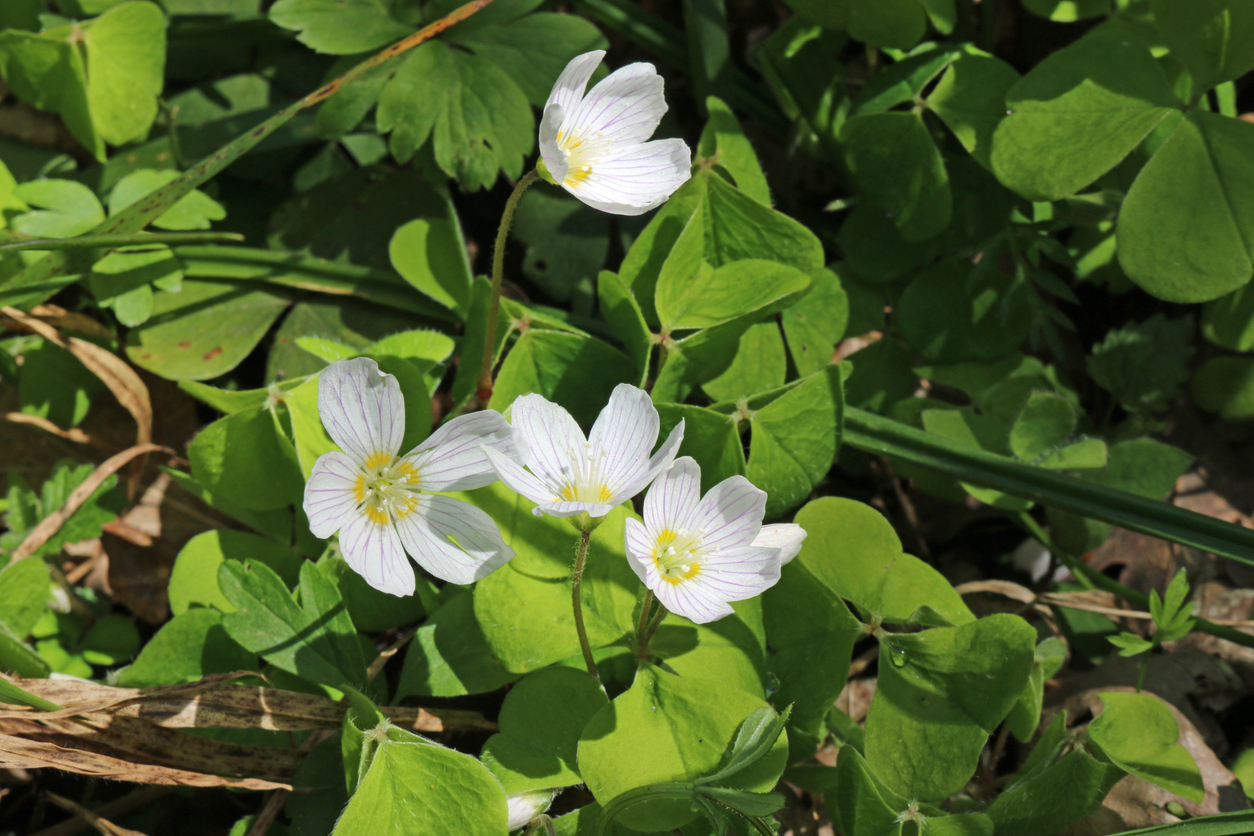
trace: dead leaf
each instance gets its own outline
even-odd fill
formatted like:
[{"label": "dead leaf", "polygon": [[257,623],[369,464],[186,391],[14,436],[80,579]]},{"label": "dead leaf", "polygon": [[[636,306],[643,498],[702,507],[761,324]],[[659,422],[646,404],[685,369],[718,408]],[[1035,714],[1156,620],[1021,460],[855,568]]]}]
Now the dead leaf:
[{"label": "dead leaf", "polygon": [[46,790],[45,794],[48,799],[61,808],[81,818],[89,824],[104,836],[146,836],[143,833],[120,827],[91,811],[71,801]]},{"label": "dead leaf", "polygon": [[4,419],[11,422],[31,425],[65,439],[79,443],[91,443],[90,437],[80,429],[75,428],[63,429],[47,419],[40,416],[32,415],[20,412],[9,412],[4,414]]}]

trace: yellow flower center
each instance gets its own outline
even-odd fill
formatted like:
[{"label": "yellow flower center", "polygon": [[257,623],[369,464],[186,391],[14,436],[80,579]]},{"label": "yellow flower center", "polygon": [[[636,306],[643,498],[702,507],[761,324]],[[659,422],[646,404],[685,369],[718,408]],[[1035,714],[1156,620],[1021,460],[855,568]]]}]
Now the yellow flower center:
[{"label": "yellow flower center", "polygon": [[416,492],[420,479],[418,471],[409,463],[385,452],[376,452],[367,459],[365,469],[358,475],[354,488],[354,495],[368,518],[377,525],[388,525],[391,520],[405,517],[417,507],[418,499]]},{"label": "yellow flower center", "polygon": [[652,558],[663,581],[674,586],[701,573],[701,561],[707,552],[703,547],[703,532],[677,532],[669,528],[663,530],[658,534]]},{"label": "yellow flower center", "polygon": [[559,130],[557,137],[557,145],[567,156],[568,169],[562,183],[567,186],[576,186],[591,176],[595,163],[613,147],[613,141],[600,135],[592,136],[584,136]]}]

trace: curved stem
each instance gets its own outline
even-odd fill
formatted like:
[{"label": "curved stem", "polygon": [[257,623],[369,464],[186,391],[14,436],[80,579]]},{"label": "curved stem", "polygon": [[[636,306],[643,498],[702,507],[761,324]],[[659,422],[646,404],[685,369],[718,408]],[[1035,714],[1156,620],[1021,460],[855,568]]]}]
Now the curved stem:
[{"label": "curved stem", "polygon": [[572,583],[572,603],[575,625],[581,649],[588,672],[599,682],[599,675],[587,636],[582,610],[581,597],[581,583],[591,535],[591,531],[582,531],[574,568]]},{"label": "curved stem", "polygon": [[646,589],[646,593],[643,601],[636,632],[637,654],[643,656],[648,644],[644,641],[648,624],[648,620],[654,597],[652,590]]},{"label": "curved stem", "polygon": [[477,388],[479,400],[485,407],[493,391],[492,371],[495,354],[495,340],[503,273],[504,253],[509,230],[516,207],[522,195],[540,176],[538,171],[534,169],[520,179],[508,199],[499,225],[494,248],[491,284],[481,373]]},{"label": "curved stem", "polygon": [[658,610],[656,614],[646,630],[643,642],[643,646],[647,647],[648,644],[666,616],[670,613],[665,606],[659,602],[658,606]]}]

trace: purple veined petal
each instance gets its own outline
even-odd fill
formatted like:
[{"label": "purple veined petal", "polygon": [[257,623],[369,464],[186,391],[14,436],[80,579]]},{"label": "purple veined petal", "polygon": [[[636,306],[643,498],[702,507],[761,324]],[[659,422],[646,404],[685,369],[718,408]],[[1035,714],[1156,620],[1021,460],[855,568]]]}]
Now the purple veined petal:
[{"label": "purple veined petal", "polygon": [[367,358],[356,358],[336,362],[319,372],[318,407],[320,417],[331,438],[352,458],[364,466],[376,455],[396,456],[403,438],[405,422],[404,399],[396,378],[380,371],[376,362]]},{"label": "purple veined petal", "polygon": [[357,514],[357,508],[364,495],[358,495],[359,483],[362,477],[360,466],[345,453],[335,451],[322,454],[314,463],[310,477],[306,484],[302,506],[309,521],[311,532],[317,537],[326,539],[340,529]]},{"label": "purple veined petal", "polygon": [[774,548],[779,549],[781,565],[789,563],[798,553],[808,533],[801,526],[789,523],[763,526],[756,538],[752,541],[752,546]]},{"label": "purple veined petal", "polygon": [[762,593],[779,581],[781,566],[778,549],[748,546],[723,550],[702,558],[700,572],[692,578],[682,582],[703,590],[706,595],[727,602],[749,599]]},{"label": "purple veined petal", "polygon": [[533,515],[540,516],[546,514],[557,517],[566,517],[577,516],[585,512],[592,517],[601,517],[609,513],[616,506],[609,504],[602,504],[574,501],[562,501],[538,504],[533,510]]},{"label": "purple veined petal", "polygon": [[754,486],[744,476],[733,476],[714,486],[703,498],[693,517],[695,525],[704,532],[703,545],[721,550],[726,550],[750,545],[761,529],[767,494]]},{"label": "purple veined petal", "polygon": [[611,498],[611,503],[618,504],[631,498],[650,485],[660,474],[671,466],[683,440],[685,421],[681,419],[657,451],[649,460],[647,469],[631,483],[622,487],[620,491]]},{"label": "purple veined petal", "polygon": [[606,53],[604,50],[594,50],[574,57],[567,65],[556,81],[545,104],[546,113],[552,105],[557,105],[567,114],[575,113],[581,100],[583,99],[588,81],[602,61]]},{"label": "purple veined petal", "polygon": [[416,587],[414,572],[396,530],[390,523],[380,524],[373,521],[363,513],[353,517],[341,531],[339,540],[342,553],[350,567],[365,579],[369,585],[380,591],[403,597],[412,595]]},{"label": "purple veined petal", "polygon": [[598,463],[601,478],[615,496],[633,484],[646,471],[650,453],[657,439],[660,426],[660,417],[648,394],[642,390],[629,384],[619,384],[614,389],[605,408],[601,411],[588,436],[593,452],[602,457]]},{"label": "purple veined petal", "polygon": [[644,524],[633,518],[629,517],[625,521],[625,552],[630,566],[642,583],[648,588],[652,589],[650,574],[656,577],[657,573],[653,564],[652,555],[654,547],[654,542]]},{"label": "purple veined petal", "polygon": [[508,562],[514,556],[514,550],[505,544],[496,523],[481,509],[450,497],[423,495],[411,512],[397,519],[396,526],[405,549],[416,562],[433,575],[451,583],[466,585],[485,577]]},{"label": "purple veined petal", "polygon": [[509,832],[522,828],[550,807],[560,788],[550,789],[532,790],[506,796],[508,818],[506,827]]},{"label": "purple veined petal", "polygon": [[708,623],[734,613],[733,609],[725,602],[712,595],[708,589],[692,584],[693,579],[675,584],[659,578],[655,586],[650,587],[658,599],[669,611],[699,624]]},{"label": "purple veined petal", "polygon": [[558,144],[558,136],[565,118],[565,112],[560,104],[550,103],[544,110],[539,130],[539,144],[541,156],[550,175],[555,182],[561,183],[565,178],[569,168],[568,155]]},{"label": "purple veined petal", "polygon": [[652,64],[634,63],[616,70],[590,90],[574,110],[563,104],[569,130],[577,136],[595,136],[610,140],[619,147],[639,144],[650,138],[667,110],[663,81]]},{"label": "purple veined petal", "polygon": [[484,410],[455,418],[447,422],[404,458],[418,471],[419,488],[434,493],[469,490],[493,483],[499,478],[481,448],[488,446],[517,463],[525,460],[524,448],[520,449],[520,436],[501,414],[493,410]]},{"label": "purple veined petal", "polygon": [[552,488],[504,454],[484,444],[482,450],[489,463],[501,481],[512,490],[539,504],[557,501],[557,497]]},{"label": "purple veined petal", "polygon": [[683,141],[678,139],[662,139],[616,150],[595,161],[583,178],[577,181],[567,178],[561,181],[563,188],[586,204],[605,212],[623,215],[638,215],[660,206],[691,177],[691,151]]},{"label": "purple veined petal", "polygon": [[578,425],[566,410],[537,394],[528,394],[516,399],[511,408],[511,420],[514,427],[521,435],[529,454],[524,464],[547,485],[555,488],[560,496],[561,486],[571,483],[574,476],[573,457],[587,457],[587,441]]},{"label": "purple veined petal", "polygon": [[644,499],[644,520],[649,530],[655,534],[667,529],[678,531],[689,528],[692,523],[692,516],[700,502],[700,466],[690,457],[685,456],[678,459],[652,483]]}]

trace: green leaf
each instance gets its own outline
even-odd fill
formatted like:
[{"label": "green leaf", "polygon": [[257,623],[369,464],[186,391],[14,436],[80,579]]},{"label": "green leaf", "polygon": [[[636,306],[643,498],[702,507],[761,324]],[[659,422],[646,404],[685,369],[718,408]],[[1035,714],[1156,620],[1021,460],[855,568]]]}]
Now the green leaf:
[{"label": "green leaf", "polygon": [[710,92],[718,91],[727,86],[727,78],[732,68],[728,17],[724,0],[683,0],[684,21],[690,56],[691,75],[698,102],[703,101]]},{"label": "green leaf", "polygon": [[15,218],[11,225],[14,231],[37,237],[65,238],[77,236],[89,231],[105,220],[104,211],[94,193],[83,184],[68,180],[44,179],[18,185],[13,191],[15,197],[40,210],[27,213]]},{"label": "green leaf", "polygon": [[[0,542],[6,550],[14,549],[43,518],[64,506],[73,490],[88,478],[95,468],[91,463],[76,464],[68,461],[57,463],[52,473],[42,486],[38,499],[26,485],[10,476],[9,507],[4,519],[10,530],[0,537]],[[124,492],[118,488],[118,480],[115,473],[106,478],[90,497],[77,508],[51,537],[34,553],[33,557],[44,557],[57,554],[65,544],[99,537],[103,525],[111,521],[125,510],[127,502]]]},{"label": "green leaf", "polygon": [[915,634],[880,634],[879,683],[866,719],[866,760],[887,785],[910,798],[936,802],[962,789],[973,775],[986,740],[1008,714],[1029,682],[1036,631],[1019,616],[996,614],[962,626],[939,628]]},{"label": "green leaf", "polygon": [[1024,461],[1035,462],[1063,445],[1074,433],[1078,418],[1074,405],[1066,397],[1046,392],[1032,392],[1011,428],[1008,440],[1011,452]]},{"label": "green leaf", "polygon": [[652,347],[651,334],[640,307],[631,290],[616,273],[601,271],[597,279],[597,286],[600,314],[611,326],[623,344],[636,367],[639,379],[643,385],[649,370],[649,359]]},{"label": "green leaf", "polygon": [[[768,755],[784,732],[792,708],[787,708],[780,714],[769,706],[763,706],[750,714],[741,725],[727,758],[728,762],[717,773],[695,780],[695,784],[713,789],[710,785],[725,783],[727,779],[743,771]],[[741,810],[750,815],[768,815],[780,808],[760,813]]]},{"label": "green leaf", "polygon": [[194,608],[211,608],[223,613],[235,612],[235,608],[219,589],[218,578],[219,568],[225,560],[239,561],[252,560],[263,563],[271,569],[290,587],[297,582],[302,561],[301,557],[289,549],[250,533],[231,530],[212,530],[198,534],[186,543],[175,559],[169,581],[169,600],[172,613],[177,616]]},{"label": "green leaf", "polygon": [[798,374],[804,377],[819,371],[831,364],[836,344],[844,337],[849,320],[849,298],[837,273],[829,268],[819,273],[810,290],[800,301],[784,312],[781,319],[788,347]]},{"label": "green leaf", "polygon": [[[639,670],[633,686],[596,714],[584,730],[578,748],[578,768],[593,795],[603,806],[624,792],[657,783],[695,780],[717,772],[745,719],[767,704],[746,692],[706,680],[674,676],[651,666]],[[687,803],[670,800],[653,800],[633,806],[619,815],[618,821],[636,831],[672,830],[693,820],[696,814]],[[781,735],[767,755],[727,781],[731,788],[762,792],[771,790],[782,771],[787,757],[787,740]]]},{"label": "green leaf", "polygon": [[195,437],[188,449],[193,477],[210,491],[230,496],[239,505],[261,511],[299,503],[303,493],[304,483],[294,449],[281,428],[279,418],[274,409],[260,407],[243,411],[223,418],[211,424]]},{"label": "green leaf", "polygon": [[906,241],[922,241],[936,236],[948,226],[952,209],[952,196],[944,163],[920,114],[896,112],[861,114],[847,121],[841,129],[840,140],[844,148],[845,161],[864,197],[888,213]]},{"label": "green leaf", "polygon": [[44,711],[56,711],[62,707],[34,695],[5,680],[0,680],[0,702],[12,705],[26,705]]},{"label": "green leaf", "polygon": [[[326,555],[318,563],[318,567],[337,588],[353,623],[360,632],[376,632],[400,628],[418,622],[426,612],[422,594],[401,597],[378,591],[372,587],[340,557]],[[421,578],[418,582],[427,586],[433,599],[436,593],[428,580]]]},{"label": "green leaf", "polygon": [[728,172],[739,189],[754,199],[769,206],[771,202],[769,186],[752,145],[744,133],[730,108],[719,98],[711,96],[706,99],[706,107],[709,117],[697,145],[697,164],[717,166]]},{"label": "green leaf", "polygon": [[797,560],[835,595],[848,600],[888,623],[935,623],[935,615],[952,624],[967,624],[975,619],[959,595],[940,573],[917,558],[903,553],[900,541],[892,527],[879,512],[864,504],[846,498],[824,497],[809,503],[797,513],[794,521],[808,533]]},{"label": "green leaf", "polygon": [[1109,13],[1112,0],[1024,0],[1024,6],[1033,13],[1057,22],[1070,22],[1100,16]]},{"label": "green leaf", "polygon": [[852,36],[870,46],[909,49],[921,39],[926,30],[927,18],[918,0],[843,0],[848,7],[847,18],[847,28]]},{"label": "green leaf", "polygon": [[1006,717],[1006,725],[1019,741],[1026,743],[1032,739],[1040,722],[1045,683],[1059,671],[1067,659],[1067,646],[1059,639],[1051,637],[1037,644],[1028,684]]},{"label": "green leaf", "polygon": [[[170,209],[152,222],[153,226],[163,229],[180,231],[209,229],[212,221],[221,220],[226,217],[226,210],[222,205],[200,190],[193,190],[174,204]],[[109,211],[112,216],[154,191],[178,179],[180,173],[170,170],[140,169],[129,174],[115,185],[109,197]]]},{"label": "green leaf", "polygon": [[638,379],[632,361],[602,341],[582,334],[530,329],[519,337],[500,368],[489,408],[503,411],[520,395],[535,392],[565,407],[580,425],[589,425],[604,405],[614,385]]},{"label": "green leaf", "polygon": [[1119,655],[1123,657],[1132,657],[1153,649],[1154,643],[1134,634],[1125,632],[1113,635],[1107,637],[1109,642],[1120,649]]},{"label": "green leaf", "polygon": [[83,638],[81,652],[86,661],[95,665],[115,666],[134,658],[140,647],[140,638],[138,630],[130,619],[118,614],[108,614],[94,623]]},{"label": "green leaf", "polygon": [[1241,836],[1254,827],[1254,812],[1244,811],[1233,812],[1199,817],[1191,820],[1153,827],[1122,832],[1121,836],[1157,836],[1161,834],[1173,836]]},{"label": "green leaf", "polygon": [[1185,748],[1177,742],[1180,730],[1170,708],[1159,698],[1149,694],[1108,692],[1100,695],[1105,709],[1088,727],[1087,735],[1118,767],[1191,801],[1199,803],[1205,798],[1202,777],[1193,759]]},{"label": "green leaf", "polygon": [[1244,357],[1214,357],[1207,360],[1197,371],[1192,382],[1192,395],[1198,406],[1207,411],[1217,413],[1222,418],[1232,421],[1244,421],[1254,418],[1254,360]]},{"label": "green leaf", "polygon": [[[14,633],[7,625],[0,624],[0,669],[27,678],[47,678],[50,670],[49,664],[19,636]],[[86,674],[91,675],[89,666]]]},{"label": "green leaf", "polygon": [[1204,337],[1212,343],[1234,351],[1254,351],[1254,285],[1246,284],[1229,294],[1207,303],[1203,308],[1201,320],[1201,330]]},{"label": "green leaf", "polygon": [[1008,92],[1021,78],[1013,67],[993,56],[976,52],[969,52],[961,55],[947,70],[926,100],[927,105],[950,129],[971,155],[986,168],[992,168],[991,156],[995,129],[1006,116],[1006,100]]},{"label": "green leaf", "polygon": [[326,366],[327,362],[301,348],[298,339],[309,336],[329,340],[354,348],[357,355],[367,353],[376,342],[390,335],[402,332],[422,323],[405,311],[354,300],[342,299],[334,301],[313,299],[296,303],[275,333],[266,366],[266,381],[273,382],[312,375]]},{"label": "green leaf", "polygon": [[935,242],[907,242],[890,216],[880,209],[868,204],[855,207],[842,224],[839,236],[839,242],[846,259],[845,263],[857,277],[874,282],[887,282],[898,278],[915,268],[931,262],[938,255]]},{"label": "green leaf", "polygon": [[1169,47],[1173,56],[1186,67],[1193,79],[1196,93],[1201,94],[1220,83],[1238,78],[1254,68],[1254,4],[1247,0],[1200,0],[1183,4],[1160,0],[1151,0],[1158,35]]},{"label": "green leaf", "polygon": [[1011,111],[993,135],[992,167],[1001,183],[1031,200],[1057,200],[1079,191],[1119,163],[1159,124],[1180,105],[1145,43],[1121,32],[1097,30],[1047,57],[1008,91],[1006,105]]},{"label": "green leaf", "polygon": [[115,145],[120,145],[146,136],[157,114],[157,96],[162,92],[166,55],[166,18],[160,7],[150,2],[129,2],[114,7],[82,28],[88,74],[87,98],[94,126],[103,140]]},{"label": "green leaf", "polygon": [[205,380],[219,376],[235,367],[251,352],[289,303],[288,295],[266,290],[256,290],[244,284],[186,279],[179,293],[161,291],[154,295],[152,315],[144,325],[129,331],[126,340],[127,357],[137,365],[163,377],[175,380]]},{"label": "green leaf", "polygon": [[[770,652],[767,658],[768,669],[779,679],[779,689],[773,697],[778,705],[792,705],[791,725],[811,738],[818,738],[821,722],[847,681],[853,646],[860,626],[837,594],[813,576],[806,563],[796,560],[783,567],[779,582],[762,595],[763,616]],[[798,752],[789,760],[796,761]]]},{"label": "green leaf", "polygon": [[1137,415],[1164,411],[1178,395],[1189,374],[1188,365],[1194,351],[1191,342],[1193,326],[1188,320],[1171,320],[1160,313],[1140,323],[1132,323],[1119,329],[1112,329],[1100,343],[1094,345],[1091,354],[1086,361],[1086,368],[1093,381],[1111,393],[1127,412]]},{"label": "green leaf", "polygon": [[149,248],[142,246],[115,250],[93,265],[88,287],[102,307],[111,307],[121,323],[129,327],[141,326],[151,316],[154,294],[153,285],[175,292],[180,292],[183,277],[181,266],[166,246]]},{"label": "green leaf", "polygon": [[[730,262],[711,270],[706,265],[693,272],[669,271],[670,259],[659,280],[656,302],[665,333],[677,329],[703,329],[719,325],[751,312],[765,315],[787,307],[809,288],[811,280],[807,274],[795,268],[776,262],[757,259],[744,259]],[[699,212],[691,223],[697,224],[701,216]]]},{"label": "green leaf", "polygon": [[335,825],[332,836],[375,836],[386,833],[402,836],[445,836],[451,832],[471,836],[498,836],[506,832],[507,808],[504,791],[488,769],[474,758],[439,745],[393,726],[379,744],[369,768]]},{"label": "green leaf", "polygon": [[406,655],[395,697],[399,700],[407,696],[450,697],[491,692],[516,679],[517,675],[506,671],[494,656],[474,616],[472,594],[467,591],[458,591],[436,610],[418,630]]},{"label": "green leaf", "polygon": [[[960,409],[931,409],[923,411],[920,415],[926,431],[962,448],[1003,456],[1009,456],[1008,427],[986,414],[979,414],[969,407]],[[962,482],[962,487],[979,500],[995,507],[1013,511],[1024,511],[1033,504],[1030,500],[968,482]]]},{"label": "green leaf", "polygon": [[767,493],[766,518],[774,518],[801,503],[830,469],[840,444],[844,403],[840,368],[830,365],[823,371],[809,377],[750,416],[750,452],[745,474],[748,479]]},{"label": "green leaf", "polygon": [[392,18],[389,13],[392,4],[381,0],[279,0],[269,10],[270,21],[281,27],[298,31],[298,40],[317,51],[337,55],[349,55],[372,51],[412,33],[412,28]]},{"label": "green leaf", "polygon": [[784,342],[777,323],[773,319],[751,326],[741,335],[736,353],[727,369],[716,377],[702,384],[702,388],[714,401],[732,401],[756,393],[776,389],[784,385],[787,369]]},{"label": "green leaf", "polygon": [[122,687],[143,688],[194,681],[211,674],[258,669],[257,656],[245,650],[226,633],[221,624],[222,614],[210,609],[199,608],[185,611],[169,621],[146,643],[133,663],[121,671],[116,684]]},{"label": "green leaf", "polygon": [[514,237],[526,245],[522,265],[523,273],[556,301],[567,303],[573,298],[589,301],[591,281],[604,264],[610,245],[609,215],[594,210],[554,187],[545,184],[534,187],[524,194],[518,205],[514,221]]},{"label": "green leaf", "polygon": [[87,76],[82,51],[69,38],[71,31],[68,26],[38,34],[10,29],[0,32],[0,71],[10,89],[21,99],[39,109],[58,113],[73,136],[100,162],[105,160],[105,142],[94,125],[88,101]]},{"label": "green leaf", "polygon": [[1151,295],[1173,302],[1200,302],[1218,298],[1246,284],[1253,273],[1254,199],[1246,187],[1254,178],[1254,124],[1193,109],[1179,124],[1142,170],[1123,203],[1117,226],[1118,260],[1130,279]]},{"label": "green leaf", "polygon": [[0,571],[0,622],[15,635],[21,637],[27,636],[35,623],[47,608],[51,589],[51,577],[47,565],[42,559],[29,558],[18,562],[10,564]]},{"label": "green leaf", "polygon": [[481,759],[501,782],[507,795],[533,790],[562,787],[582,783],[576,761],[577,747],[584,728],[596,713],[609,703],[599,683],[584,671],[559,666],[544,669],[528,675],[511,688],[504,701],[498,720],[500,731],[484,744]]},{"label": "green leaf", "polygon": [[947,816],[940,809],[909,800],[895,792],[874,774],[860,754],[852,747],[845,746],[840,752],[836,769],[837,776],[832,796],[837,803],[843,831],[859,836],[897,836],[908,831],[904,825],[905,821],[914,821],[919,832],[947,836],[992,836],[993,826],[988,817],[978,813]]},{"label": "green leaf", "polygon": [[948,259],[916,276],[902,293],[896,309],[898,326],[904,339],[926,358],[939,362],[1000,358],[1016,349],[1028,337],[1032,316],[1025,296],[1014,284],[1013,278],[995,270],[972,270],[970,266],[954,259]]},{"label": "green leaf", "polygon": [[667,671],[683,677],[710,680],[745,691],[759,697],[764,697],[767,676],[760,639],[748,622],[740,617],[726,618],[710,624],[698,625],[671,613],[650,639],[650,650],[664,662]]},{"label": "green leaf", "polygon": [[[305,379],[299,377],[289,380],[285,380],[260,389],[244,390],[219,389],[215,387],[193,381],[178,381],[179,388],[216,410],[229,415],[248,409],[263,406],[268,399],[277,395],[281,399],[284,393],[302,384]],[[354,351],[346,356],[356,356]]]},{"label": "green leaf", "polygon": [[30,343],[20,355],[23,363],[18,383],[21,412],[46,418],[61,427],[76,426],[84,420],[91,403],[91,397],[103,387],[99,378],[88,370],[70,351],[40,338]]},{"label": "green leaf", "polygon": [[391,264],[402,277],[421,292],[465,318],[469,311],[472,277],[459,222],[448,195],[429,189],[418,192],[424,214],[395,230],[388,247]]},{"label": "green leaf", "polygon": [[685,423],[684,439],[677,454],[693,457],[701,469],[701,484],[703,494],[720,481],[735,475],[744,475],[745,461],[743,446],[735,418],[707,408],[684,404],[656,403],[661,421],[659,436],[663,438],[683,419]]},{"label": "green leaf", "polygon": [[224,561],[219,570],[219,583],[223,593],[238,611],[223,615],[222,623],[228,634],[244,648],[261,656],[276,667],[314,683],[339,689],[365,686],[365,665],[356,633],[336,590],[314,565],[305,563],[301,571],[302,607],[298,607],[281,578],[264,564],[249,560],[244,562]]}]

